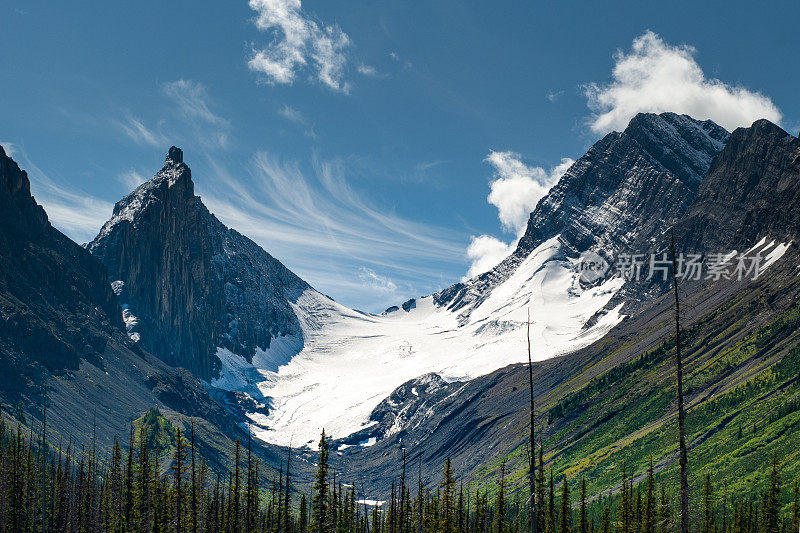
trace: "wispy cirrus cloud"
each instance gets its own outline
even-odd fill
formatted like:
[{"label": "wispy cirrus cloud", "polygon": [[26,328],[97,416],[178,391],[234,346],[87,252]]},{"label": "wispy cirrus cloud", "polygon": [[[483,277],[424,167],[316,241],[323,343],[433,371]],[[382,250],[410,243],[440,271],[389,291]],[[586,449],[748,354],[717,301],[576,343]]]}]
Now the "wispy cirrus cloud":
[{"label": "wispy cirrus cloud", "polygon": [[398,286],[388,277],[379,275],[373,270],[365,267],[360,267],[357,274],[365,286],[378,292],[387,293],[393,295],[395,295]]},{"label": "wispy cirrus cloud", "polygon": [[203,84],[192,80],[182,79],[163,84],[162,88],[163,92],[179,106],[179,110],[187,118],[198,120],[207,124],[226,127],[230,125],[228,120],[214,113],[211,109],[212,104],[206,88]]},{"label": "wispy cirrus cloud", "polygon": [[167,143],[166,137],[161,132],[150,128],[140,119],[127,113],[123,119],[114,121],[115,123],[122,132],[138,144],[148,146],[160,147]]},{"label": "wispy cirrus cloud", "polygon": [[584,88],[590,109],[595,113],[589,119],[590,128],[598,133],[624,129],[631,118],[639,112],[652,112],[656,113],[668,111],[689,115],[697,119],[710,119],[731,131],[737,127],[750,125],[757,119],[766,118],[778,124],[782,117],[780,110],[767,96],[740,86],[735,86],[713,78],[707,78],[695,59],[696,49],[688,45],[672,46],[650,30],[635,39],[629,52],[617,51],[612,74],[612,81],[604,84],[591,83]]},{"label": "wispy cirrus cloud", "polygon": [[292,84],[299,73],[308,70],[314,79],[333,90],[345,93],[349,92],[350,84],[344,80],[344,72],[348,59],[346,52],[351,45],[349,36],[336,25],[327,25],[318,22],[302,10],[301,0],[249,0],[249,7],[258,13],[254,21],[257,28],[270,34],[271,42],[264,48],[254,49],[248,63],[250,69],[263,75],[264,80],[270,84]]},{"label": "wispy cirrus cloud", "polygon": [[[188,125],[189,135],[205,147],[224,149],[228,148],[231,129],[231,122],[213,111],[214,103],[205,85],[197,81],[185,79],[181,79],[165,83],[161,87],[162,92],[176,106],[175,111],[185,127],[178,130],[184,130]],[[175,136],[181,138],[187,137],[185,134]]]},{"label": "wispy cirrus cloud", "polygon": [[265,152],[259,152],[243,167],[248,179],[235,177],[217,162],[210,161],[216,177],[203,192],[203,200],[221,220],[254,240],[318,288],[349,304],[379,310],[376,306],[395,304],[398,300],[438,290],[451,280],[442,279],[441,272],[463,268],[463,234],[400,216],[388,208],[376,206],[348,183],[344,165],[338,160],[326,161],[314,159],[306,171],[297,161],[285,161]]},{"label": "wispy cirrus cloud", "polygon": [[285,104],[277,110],[278,115],[289,121],[302,130],[305,136],[312,139],[316,139],[317,135],[314,130],[314,127],[302,112],[288,105]]},{"label": "wispy cirrus cloud", "polygon": [[135,170],[136,169],[131,168],[121,173],[118,177],[121,184],[125,186],[126,190],[132,191],[147,180],[147,178]]}]

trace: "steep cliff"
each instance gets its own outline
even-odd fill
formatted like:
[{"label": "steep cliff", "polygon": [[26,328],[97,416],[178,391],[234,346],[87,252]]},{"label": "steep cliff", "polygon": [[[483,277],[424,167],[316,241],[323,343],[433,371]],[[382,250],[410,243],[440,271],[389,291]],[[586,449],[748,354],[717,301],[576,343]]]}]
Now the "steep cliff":
[{"label": "steep cliff", "polygon": [[[76,368],[81,358],[95,358],[104,351],[109,332],[122,325],[119,309],[102,264],[51,225],[44,210],[31,195],[28,177],[0,146],[0,256],[2,263],[0,270],[0,342],[9,350],[3,351],[8,363],[26,365],[35,360],[53,371]],[[7,378],[13,382],[18,376],[11,374]]]},{"label": "steep cliff", "polygon": [[88,250],[106,266],[123,308],[130,336],[143,347],[169,364],[189,369],[205,380],[213,377],[220,369],[217,348],[224,348],[251,361],[257,350],[267,351],[277,336],[296,336],[300,334],[299,324],[290,304],[307,288],[307,284],[249,239],[223,225],[195,195],[191,172],[180,149],[171,147],[164,166],[153,178],[116,203],[112,217],[88,246]]},{"label": "steep cliff", "polygon": [[545,241],[557,236],[565,254],[573,258],[591,250],[612,263],[614,254],[627,250],[649,250],[670,226],[683,215],[692,201],[713,158],[722,148],[728,137],[728,132],[711,121],[698,121],[685,115],[663,114],[637,114],[623,132],[612,132],[593,145],[586,154],[576,161],[559,181],[538,204],[530,216],[526,230],[513,253],[493,269],[466,282],[457,284],[435,295],[438,304],[460,312],[465,317],[488,297],[492,290],[510,277],[530,254]]},{"label": "steep cliff", "polygon": [[681,247],[687,250],[715,252],[726,248],[744,250],[761,238],[782,242],[797,241],[800,234],[800,140],[769,121],[761,119],[748,128],[739,128],[732,133],[726,146],[715,159],[699,189],[695,200],[676,230]]}]

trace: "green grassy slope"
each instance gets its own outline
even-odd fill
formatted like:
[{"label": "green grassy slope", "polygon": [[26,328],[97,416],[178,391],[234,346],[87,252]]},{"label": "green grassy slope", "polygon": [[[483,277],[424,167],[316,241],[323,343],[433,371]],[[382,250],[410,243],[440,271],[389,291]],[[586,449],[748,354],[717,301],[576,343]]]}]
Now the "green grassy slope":
[{"label": "green grassy slope", "polygon": [[[761,280],[740,291],[730,283],[724,290],[712,288],[683,295],[687,306],[684,359],[691,491],[698,506],[703,479],[709,473],[720,500],[725,492],[728,501],[755,498],[766,486],[773,453],[780,462],[786,504],[790,501],[791,483],[800,473],[800,282],[797,254],[788,256]],[[617,491],[621,480],[622,463],[641,480],[652,457],[659,481],[664,480],[674,493],[677,483],[677,422],[675,413],[674,338],[670,330],[668,299],[653,319],[636,322],[639,331],[627,331],[595,347],[579,366],[567,365],[559,383],[539,396],[541,430],[544,438],[546,467],[553,467],[557,481],[566,477],[575,489],[581,478],[586,478],[591,495]],[[519,412],[514,432],[517,444],[478,471],[476,478],[481,484],[495,477],[498,463],[507,457],[516,468],[512,478],[520,488],[524,483],[526,457],[524,412]],[[515,372],[505,385],[513,390],[525,390],[524,373]],[[708,308],[713,292],[725,295],[723,303]]]}]

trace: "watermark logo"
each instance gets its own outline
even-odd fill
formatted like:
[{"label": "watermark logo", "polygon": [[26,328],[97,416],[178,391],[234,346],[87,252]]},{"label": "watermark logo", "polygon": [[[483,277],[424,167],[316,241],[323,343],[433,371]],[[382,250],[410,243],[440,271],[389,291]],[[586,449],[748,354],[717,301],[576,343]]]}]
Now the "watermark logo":
[{"label": "watermark logo", "polygon": [[589,252],[582,256],[576,267],[581,283],[591,284],[600,279],[604,278],[610,267],[609,263],[601,256],[594,252]]},{"label": "watermark logo", "polygon": [[[760,252],[749,255],[732,252],[726,253],[719,252],[706,255],[681,253],[676,258],[676,278],[683,280],[710,280],[717,281],[721,279],[742,281],[750,279],[755,280],[762,274],[764,259]],[[672,275],[672,259],[665,253],[646,256],[642,254],[620,254],[615,262],[615,275],[628,280],[638,281],[643,280],[649,281],[653,279],[667,281]]]},{"label": "watermark logo", "polygon": [[[757,280],[767,266],[765,257],[759,252],[744,254],[733,251],[706,254],[682,253],[676,257],[676,278],[680,280],[694,281],[705,280]],[[673,261],[667,253],[655,254],[619,254],[611,264],[602,256],[594,252],[588,252],[582,256],[575,266],[581,283],[590,284],[608,277],[608,272],[613,270],[612,276],[631,281],[648,281],[655,280],[668,281],[672,276]]]}]

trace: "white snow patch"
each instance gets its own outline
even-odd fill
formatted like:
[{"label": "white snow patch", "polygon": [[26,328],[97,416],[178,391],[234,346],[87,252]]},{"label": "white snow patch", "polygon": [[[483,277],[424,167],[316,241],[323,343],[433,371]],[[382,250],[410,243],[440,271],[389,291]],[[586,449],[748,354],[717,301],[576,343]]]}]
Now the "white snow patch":
[{"label": "white snow patch", "polygon": [[384,501],[368,499],[361,499],[357,501],[357,504],[378,507],[383,506],[386,502]]},{"label": "white snow patch", "polygon": [[221,363],[219,376],[211,381],[212,386],[223,390],[232,391],[240,391],[248,393],[254,398],[263,399],[261,393],[256,384],[264,379],[259,369],[249,362],[243,357],[232,352],[226,348],[218,347],[216,353]]},{"label": "white snow patch", "polygon": [[[363,428],[372,410],[396,388],[405,382],[428,373],[436,373],[448,381],[471,379],[510,364],[527,361],[525,330],[527,308],[531,309],[531,335],[534,359],[538,361],[570,352],[597,340],[622,319],[619,306],[600,318],[594,326],[583,329],[588,320],[605,306],[623,284],[622,278],[613,278],[596,287],[584,289],[580,286],[574,260],[564,256],[558,237],[553,237],[534,250],[505,282],[494,289],[490,296],[473,310],[467,322],[459,326],[458,314],[436,306],[431,296],[418,299],[414,308],[405,313],[374,315],[351,310],[311,289],[307,290],[293,306],[302,327],[304,342],[301,352],[273,371],[260,368],[257,374],[249,373],[243,378],[264,376],[256,385],[264,397],[270,397],[273,408],[260,430],[254,430],[257,437],[275,444],[288,445],[291,439],[315,447],[322,428],[333,438],[342,438]],[[246,373],[230,365],[225,386],[235,386]]]},{"label": "white snow patch", "polygon": [[[781,258],[786,252],[793,243],[789,242],[790,243],[780,243],[776,246],[765,256],[764,261],[761,265],[759,271],[759,275],[760,275]],[[765,248],[768,249],[769,247]]]},{"label": "white snow patch", "polygon": [[131,311],[128,304],[121,304],[122,312],[122,316],[129,338],[135,342],[139,342],[141,338],[140,333],[135,331],[135,330],[139,323],[139,319]]},{"label": "white snow patch", "polygon": [[[216,354],[221,363],[220,375],[210,381],[213,387],[229,391],[241,391],[246,392],[256,399],[264,399],[263,395],[256,385],[268,379],[281,365],[285,364],[302,349],[303,341],[299,336],[280,336],[272,339],[267,351],[256,348],[251,364],[245,358],[222,347],[217,347]],[[247,415],[255,422],[264,423],[260,415],[251,413]]]},{"label": "white snow patch", "polygon": [[116,280],[116,281],[111,282],[112,291],[116,294],[114,295],[120,296],[123,290],[125,285],[124,281],[120,280]]}]

